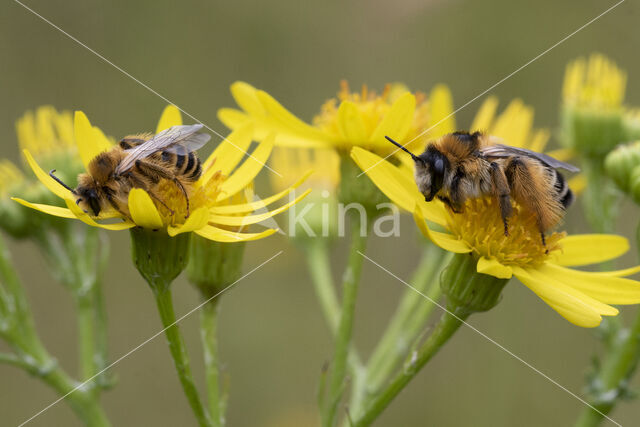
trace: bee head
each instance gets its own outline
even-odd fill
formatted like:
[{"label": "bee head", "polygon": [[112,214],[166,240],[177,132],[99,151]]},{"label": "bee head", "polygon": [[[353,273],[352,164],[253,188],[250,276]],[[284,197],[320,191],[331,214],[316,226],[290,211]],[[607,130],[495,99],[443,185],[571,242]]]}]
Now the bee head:
[{"label": "bee head", "polygon": [[100,193],[94,180],[86,174],[81,174],[79,178],[80,183],[75,191],[77,196],[76,203],[85,213],[89,213],[94,216],[98,216],[102,210],[101,201],[103,198]]},{"label": "bee head", "polygon": [[415,179],[419,190],[425,197],[425,201],[431,201],[438,193],[442,188],[445,176],[449,167],[449,162],[446,156],[439,151],[435,146],[429,145],[426,151],[415,159]]}]

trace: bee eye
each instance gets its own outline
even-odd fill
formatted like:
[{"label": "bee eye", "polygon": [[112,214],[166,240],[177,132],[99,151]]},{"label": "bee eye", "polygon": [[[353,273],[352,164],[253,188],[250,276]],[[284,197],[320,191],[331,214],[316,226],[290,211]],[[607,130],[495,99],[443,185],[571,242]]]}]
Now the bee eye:
[{"label": "bee eye", "polygon": [[444,163],[442,159],[436,159],[436,160],[434,163],[434,172],[439,175],[444,173]]},{"label": "bee eye", "polygon": [[97,198],[92,197],[90,198],[89,199],[89,203],[90,207],[93,212],[94,216],[98,216],[101,210],[100,204],[97,199]]}]

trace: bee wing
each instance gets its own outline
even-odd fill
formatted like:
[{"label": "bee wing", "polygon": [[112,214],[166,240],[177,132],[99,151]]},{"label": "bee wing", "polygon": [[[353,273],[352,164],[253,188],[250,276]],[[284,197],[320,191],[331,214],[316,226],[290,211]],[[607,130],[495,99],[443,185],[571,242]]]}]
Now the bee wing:
[{"label": "bee wing", "polygon": [[487,157],[500,158],[506,158],[516,156],[525,156],[534,158],[540,161],[546,165],[555,169],[563,169],[572,172],[578,172],[581,170],[575,166],[558,160],[543,153],[540,153],[526,149],[499,144],[488,146],[480,149],[481,153]]},{"label": "bee wing", "polygon": [[174,126],[159,133],[147,141],[130,149],[125,151],[128,155],[122,160],[116,169],[115,173],[120,174],[132,168],[136,161],[143,159],[159,151],[168,151],[183,155],[201,148],[212,137],[208,134],[201,134],[195,133],[204,127],[201,123],[192,125],[184,125]]}]

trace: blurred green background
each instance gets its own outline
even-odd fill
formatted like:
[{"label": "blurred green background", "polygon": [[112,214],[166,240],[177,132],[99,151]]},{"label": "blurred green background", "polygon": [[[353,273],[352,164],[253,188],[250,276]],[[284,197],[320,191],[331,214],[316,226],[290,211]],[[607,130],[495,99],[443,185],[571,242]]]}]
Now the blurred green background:
[{"label": "blurred green background", "polygon": [[[334,95],[344,77],[356,88],[363,83],[379,89],[387,82],[403,81],[413,89],[427,91],[439,81],[451,86],[456,106],[463,104],[614,4],[603,0],[514,2],[504,0],[299,2],[293,1],[59,1],[27,0],[26,4],[208,125],[227,134],[216,118],[217,108],[234,105],[228,89],[233,80],[243,80],[268,91],[302,118],[310,119],[324,100]],[[331,357],[331,340],[316,303],[301,253],[281,235],[248,245],[244,266],[247,272],[282,249],[285,253],[241,282],[223,298],[220,343],[225,368],[230,380],[229,426],[311,426],[316,424],[316,389],[322,364]],[[165,102],[12,1],[0,4],[0,136],[3,156],[19,162],[13,122],[26,110],[44,104],[85,111],[93,123],[115,136],[153,129]],[[379,419],[378,426],[562,426],[571,425],[584,405],[468,328],[463,328]],[[503,301],[493,311],[470,318],[473,325],[572,391],[582,392],[585,371],[598,347],[592,331],[570,325],[516,281],[506,288]],[[627,103],[640,106],[638,4],[629,0],[491,91],[505,104],[517,96],[536,108],[536,125],[555,129],[564,66],[571,58],[601,50],[629,72]],[[157,338],[113,368],[119,384],[102,398],[114,425],[194,425],[194,419],[183,396],[163,337]],[[127,232],[111,233],[113,253],[106,285],[111,358],[118,357],[161,329],[151,294],[130,261]],[[44,262],[31,244],[12,244],[12,251],[24,278],[40,332],[52,353],[71,371],[75,371],[75,323],[68,294],[47,275]],[[405,287],[366,262],[356,321],[356,340],[364,353],[371,350]],[[0,425],[17,425],[58,397],[45,386],[14,368],[0,365]],[[368,254],[401,277],[408,278],[419,257],[413,220],[403,217],[401,238],[371,239]],[[196,314],[180,323],[191,351],[196,378],[203,379]],[[33,421],[32,426],[79,425],[69,408],[61,402]],[[178,316],[198,304],[197,294],[180,278],[174,286]],[[621,404],[612,416],[623,425],[638,425],[640,401]],[[619,232],[632,238],[638,212],[626,202]],[[574,233],[588,231],[578,207],[567,217],[567,228]],[[457,114],[459,127],[467,127],[482,98]],[[346,242],[339,242],[333,262],[342,269]],[[620,264],[636,263],[636,247]],[[622,310],[628,319],[634,309]]]}]

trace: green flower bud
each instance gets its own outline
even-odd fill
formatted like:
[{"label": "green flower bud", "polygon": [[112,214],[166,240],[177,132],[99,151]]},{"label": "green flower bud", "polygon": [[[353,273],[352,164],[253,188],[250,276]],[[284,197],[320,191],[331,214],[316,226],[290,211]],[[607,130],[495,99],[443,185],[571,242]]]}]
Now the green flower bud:
[{"label": "green flower bud", "polygon": [[245,242],[231,243],[216,242],[194,234],[191,239],[189,261],[187,268],[187,272],[190,282],[196,286],[205,300],[211,298],[240,278],[242,270],[242,264],[245,246]]},{"label": "green flower bud", "polygon": [[174,279],[183,271],[187,264],[190,237],[192,233],[182,233],[172,238],[162,230],[156,231],[139,227],[135,227],[130,230],[131,240],[132,259],[137,269],[150,286],[156,295],[166,292]]},{"label": "green flower bud", "polygon": [[605,160],[605,169],[608,176],[612,178],[618,187],[623,191],[628,193],[630,191],[631,179],[631,173],[640,163],[640,141],[630,144],[620,145],[608,155]]},{"label": "green flower bud", "polygon": [[563,108],[561,120],[564,144],[587,157],[598,157],[606,155],[619,144],[627,139],[627,135],[623,121],[623,112],[622,108],[607,109],[573,106],[568,105]]},{"label": "green flower bud", "polygon": [[508,280],[495,277],[477,272],[477,257],[471,254],[456,254],[446,268],[442,275],[441,286],[443,292],[447,297],[447,309],[460,318],[465,318],[472,313],[487,311],[497,305],[501,298],[501,293]]},{"label": "green flower bud", "polygon": [[382,212],[376,207],[382,203],[389,203],[388,199],[362,171],[348,155],[341,155],[340,170],[341,179],[339,186],[339,200],[342,204],[346,205],[354,203],[362,206],[366,211],[369,218],[373,218],[377,216]]}]

